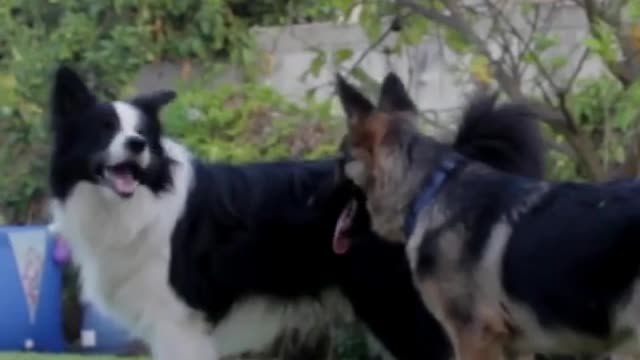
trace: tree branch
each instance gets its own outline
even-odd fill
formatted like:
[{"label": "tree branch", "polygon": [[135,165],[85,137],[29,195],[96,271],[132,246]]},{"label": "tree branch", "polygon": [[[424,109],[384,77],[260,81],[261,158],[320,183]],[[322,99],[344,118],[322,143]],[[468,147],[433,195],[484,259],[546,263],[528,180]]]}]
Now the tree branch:
[{"label": "tree branch", "polygon": [[[393,33],[394,29],[394,21],[392,20],[386,30],[374,41],[366,48],[354,62],[347,71],[348,75],[349,74],[353,73],[369,54],[373,51],[379,46]],[[318,85],[311,89],[315,90],[327,86],[334,86],[334,79]],[[409,16],[409,13],[396,18],[401,21]],[[332,96],[335,96],[336,92],[335,88],[332,93]]]},{"label": "tree branch", "polygon": [[[522,49],[518,55],[518,61],[522,61],[528,50],[531,46],[535,38],[535,34],[537,33],[540,20],[540,7],[536,6],[534,8],[533,19],[531,22],[527,22],[531,30],[529,37],[524,44]],[[522,71],[524,72],[526,68],[526,64]],[[545,29],[548,31],[549,26]],[[526,22],[526,16],[525,19]],[[546,36],[546,30],[545,33]]]},{"label": "tree branch", "polygon": [[[579,71],[587,57],[586,53],[582,55],[578,63],[578,68],[570,76],[570,81],[567,86],[562,87],[558,85],[538,55],[533,53],[532,59],[534,64],[544,81],[553,92],[553,96],[557,99],[556,107],[560,110],[551,112],[542,119],[565,137],[570,146],[574,149],[589,178],[596,180],[602,180],[605,176],[602,164],[593,143],[587,134],[580,132],[570,111],[567,102],[568,91],[572,86]],[[523,95],[520,83],[505,70],[505,64],[501,63],[492,57],[485,39],[480,37],[475,31],[466,17],[463,9],[457,0],[442,0],[450,14],[445,14],[439,11],[420,4],[413,0],[395,0],[398,6],[405,7],[441,25],[458,32],[480,54],[486,57],[491,62],[495,77],[503,90],[511,97],[515,99],[522,99]],[[525,52],[530,51],[532,40],[526,39],[502,11],[489,1],[486,1],[495,14],[499,16],[509,32],[523,44],[527,44]],[[537,79],[536,81],[546,99],[551,105],[553,101],[542,84]],[[589,7],[593,4],[591,0],[585,0]]]},{"label": "tree branch", "polygon": [[617,13],[621,10],[624,5],[624,1],[619,1],[612,4],[609,2],[608,6],[611,10],[610,14],[607,14],[606,11],[598,7],[596,3],[592,0],[574,0],[573,2],[584,10],[589,21],[590,24],[597,18],[601,19],[611,26],[615,28],[619,27],[621,25],[619,19],[610,15]]},{"label": "tree branch", "polygon": [[451,14],[446,15],[439,11],[420,4],[413,0],[396,0],[396,5],[408,8],[414,12],[423,16],[439,24],[447,27],[459,33],[475,48],[477,52],[484,56],[491,62],[495,75],[496,79],[504,90],[513,98],[522,98],[524,97],[519,84],[505,70],[498,61],[494,60],[485,42],[485,40],[476,34],[465,17],[463,11],[455,0],[446,0],[445,5]]},{"label": "tree branch", "polygon": [[575,149],[574,149],[566,143],[562,143],[546,139],[545,138],[544,143],[545,147],[551,150],[554,150],[567,156],[571,158],[576,156],[575,153]]},{"label": "tree branch", "polygon": [[437,10],[425,7],[412,0],[396,0],[396,4],[402,7],[405,7],[433,21],[445,26],[455,29],[458,27],[457,21],[450,16],[443,14]]},{"label": "tree branch", "polygon": [[638,129],[635,129],[630,142],[625,150],[625,160],[622,164],[618,170],[622,173],[617,175],[627,178],[638,178],[638,175],[640,175],[640,139],[638,139],[639,133]]},{"label": "tree branch", "polygon": [[[386,38],[394,31],[394,22],[396,20],[392,20],[386,30],[373,42],[368,46],[352,65],[348,71],[348,73],[352,73],[372,51],[376,49],[379,45],[383,43]],[[397,17],[397,21],[401,21],[409,15],[404,15],[398,18]]]},{"label": "tree branch", "polygon": [[[577,67],[571,75],[569,86],[561,87],[557,85],[553,78],[552,74],[548,72],[539,55],[532,52],[532,59],[538,71],[549,85],[553,91],[558,100],[558,106],[563,114],[568,130],[576,134],[578,130],[572,115],[569,110],[567,104],[567,97],[569,90],[586,59],[587,53],[583,54],[579,62]],[[525,43],[524,37],[516,27],[508,20],[503,12],[492,4],[491,1],[486,1],[494,16],[499,17],[509,30],[520,42]],[[525,52],[531,50],[524,48]],[[539,87],[542,89],[545,87],[541,86]],[[548,96],[546,92],[544,96]]]},{"label": "tree branch", "polygon": [[[625,41],[624,36],[621,35],[619,29],[623,28],[618,14],[618,18],[612,16],[599,9],[593,0],[574,0],[577,5],[584,9],[589,26],[590,33],[595,36],[596,32],[596,21],[601,20],[613,28],[616,39],[625,57],[629,57],[628,49],[625,45]],[[622,83],[625,88],[629,86],[633,81],[633,77],[623,61],[617,61],[612,63],[604,62],[605,65],[614,76]]]},{"label": "tree branch", "polygon": [[[507,71],[511,77],[519,83],[522,75],[520,67],[521,63],[521,53],[513,49],[513,36],[507,32],[504,31],[500,25],[501,22],[499,17],[494,16],[491,9],[495,6],[490,0],[484,0],[486,6],[487,12],[483,13],[484,17],[493,19],[490,31],[485,38],[490,39],[495,38],[501,49],[501,56],[497,60],[506,67],[505,71]],[[498,6],[507,6],[504,0]],[[466,7],[471,12],[473,7],[471,6]],[[473,14],[480,14],[476,10]]]},{"label": "tree branch", "polygon": [[577,64],[573,72],[570,76],[566,84],[565,85],[565,91],[570,93],[576,80],[590,53],[589,48],[585,47],[582,54],[579,59]]},{"label": "tree branch", "polygon": [[[490,1],[486,1],[493,15],[501,19],[503,23],[507,26],[509,32],[512,34],[523,44],[527,42],[523,35],[520,32],[506,17],[503,11],[495,7],[495,5]],[[554,91],[555,93],[559,92],[559,87],[557,86],[550,73],[548,72],[541,59],[538,55],[532,52],[532,58],[538,70]],[[524,49],[525,52],[530,49]]]},{"label": "tree branch", "polygon": [[601,163],[597,152],[593,145],[593,142],[583,133],[579,134],[565,134],[565,138],[569,144],[573,147],[581,162],[585,166],[585,170],[589,179],[596,181],[601,181],[606,179],[606,175]]}]

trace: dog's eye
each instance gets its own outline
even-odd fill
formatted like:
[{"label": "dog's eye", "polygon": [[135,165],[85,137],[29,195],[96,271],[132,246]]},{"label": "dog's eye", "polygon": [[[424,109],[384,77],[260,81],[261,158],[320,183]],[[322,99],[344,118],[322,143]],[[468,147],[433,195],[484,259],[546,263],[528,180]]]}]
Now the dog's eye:
[{"label": "dog's eye", "polygon": [[137,133],[143,136],[145,136],[149,135],[149,129],[147,127],[141,126],[143,127],[138,127],[136,130]]}]

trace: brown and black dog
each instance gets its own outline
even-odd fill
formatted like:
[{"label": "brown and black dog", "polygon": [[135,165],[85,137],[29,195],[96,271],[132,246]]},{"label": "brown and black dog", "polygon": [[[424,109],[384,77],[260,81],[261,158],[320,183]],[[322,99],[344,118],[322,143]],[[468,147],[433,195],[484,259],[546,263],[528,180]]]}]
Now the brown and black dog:
[{"label": "brown and black dog", "polygon": [[636,353],[640,328],[640,281],[640,183],[619,181],[600,185],[550,182],[506,173],[464,156],[452,147],[423,134],[414,121],[418,114],[400,79],[390,73],[383,81],[379,103],[375,107],[342,78],[338,78],[338,91],[347,115],[348,132],[343,145],[343,172],[365,195],[372,228],[387,241],[404,243],[414,280],[425,305],[445,328],[458,359],[489,360],[502,358],[506,354],[602,354],[612,352]]}]

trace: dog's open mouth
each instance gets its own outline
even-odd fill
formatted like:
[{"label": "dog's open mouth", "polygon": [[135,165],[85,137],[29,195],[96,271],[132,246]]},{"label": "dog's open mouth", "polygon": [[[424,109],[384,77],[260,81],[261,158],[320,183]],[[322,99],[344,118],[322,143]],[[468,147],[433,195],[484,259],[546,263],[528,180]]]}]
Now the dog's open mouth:
[{"label": "dog's open mouth", "polygon": [[333,250],[336,254],[341,255],[345,254],[349,249],[351,245],[351,240],[349,236],[349,231],[351,228],[357,209],[357,204],[356,200],[350,200],[343,209],[337,221],[335,226],[332,244]]},{"label": "dog's open mouth", "polygon": [[103,177],[105,184],[111,188],[115,193],[124,198],[128,198],[133,195],[139,183],[139,179],[142,171],[141,166],[134,162],[123,162],[113,165],[105,166],[103,173]]}]

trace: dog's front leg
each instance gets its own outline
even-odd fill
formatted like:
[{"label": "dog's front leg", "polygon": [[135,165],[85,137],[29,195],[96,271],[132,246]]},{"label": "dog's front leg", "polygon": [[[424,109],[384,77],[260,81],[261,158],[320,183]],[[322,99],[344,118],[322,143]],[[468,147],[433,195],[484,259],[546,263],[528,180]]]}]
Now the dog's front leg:
[{"label": "dog's front leg", "polygon": [[500,314],[487,307],[480,306],[472,301],[467,303],[464,311],[468,315],[462,316],[460,311],[461,305],[456,303],[453,296],[444,289],[451,287],[443,286],[443,282],[433,278],[428,278],[418,282],[422,297],[427,307],[438,320],[446,332],[453,347],[456,360],[499,360],[504,359],[504,346],[508,338],[508,332]]},{"label": "dog's front leg", "polygon": [[151,353],[154,360],[219,360],[219,356],[214,339],[209,332],[195,324],[177,323],[162,326],[154,331],[154,334],[150,342]]},{"label": "dog's front leg", "polygon": [[496,307],[486,306],[477,302],[472,302],[470,308],[471,308],[470,317],[462,321],[453,314],[448,319],[452,322],[449,326],[453,331],[453,341],[458,359],[463,360],[491,360],[506,359],[504,350],[506,345],[510,339],[510,333],[507,325],[500,312]]},{"label": "dog's front leg", "polygon": [[455,328],[452,341],[454,345],[456,356],[458,360],[499,360],[504,359],[503,347],[503,343],[500,337],[492,331],[487,329],[484,325],[475,323],[458,326],[462,324],[454,324],[453,327]]}]

